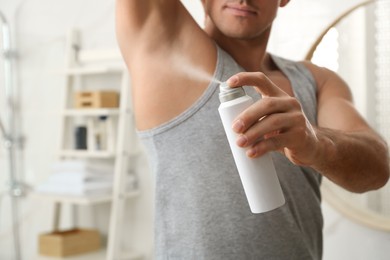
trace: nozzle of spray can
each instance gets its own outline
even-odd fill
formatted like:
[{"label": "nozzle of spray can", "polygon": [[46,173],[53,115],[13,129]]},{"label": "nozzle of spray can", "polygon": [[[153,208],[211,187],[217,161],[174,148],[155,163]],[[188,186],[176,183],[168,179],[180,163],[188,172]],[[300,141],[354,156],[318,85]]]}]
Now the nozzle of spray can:
[{"label": "nozzle of spray can", "polygon": [[238,98],[247,95],[242,87],[233,88],[229,87],[227,83],[226,82],[222,82],[219,87],[220,90],[219,97],[221,103],[227,102]]},{"label": "nozzle of spray can", "polygon": [[246,150],[236,145],[237,134],[232,129],[232,125],[237,116],[255,102],[250,96],[248,96],[242,87],[232,88],[228,86],[226,82],[220,83],[220,91],[219,98],[221,103],[218,109],[225,131],[241,181],[252,213],[261,213],[269,211],[279,207],[285,203],[285,199],[281,188],[273,162],[269,153],[257,158],[249,158],[246,154]]}]

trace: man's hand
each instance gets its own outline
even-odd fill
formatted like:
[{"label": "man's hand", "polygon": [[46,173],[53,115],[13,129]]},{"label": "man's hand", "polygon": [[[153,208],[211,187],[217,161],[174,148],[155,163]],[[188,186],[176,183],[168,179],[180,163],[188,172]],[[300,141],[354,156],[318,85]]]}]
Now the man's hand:
[{"label": "man's hand", "polygon": [[[313,127],[306,117],[298,100],[283,91],[261,72],[245,72],[234,75],[227,82],[230,87],[245,86],[252,86],[262,94],[262,98],[239,115],[231,127],[239,134],[237,141],[239,146],[248,148],[247,155],[251,157],[258,157],[269,151],[280,151],[294,164],[302,166],[309,166],[340,186],[352,192],[363,192],[380,188],[385,185],[389,177],[389,162],[386,142],[376,133],[369,126],[353,107],[348,92],[348,88],[341,79],[331,72],[324,72],[320,69],[312,68],[316,76],[320,75],[318,94],[318,126]],[[323,76],[327,80],[321,80]]]},{"label": "man's hand", "polygon": [[236,133],[240,134],[237,140],[237,145],[244,147],[248,147],[247,155],[250,157],[258,157],[270,151],[279,151],[283,153],[295,164],[305,166],[309,166],[313,161],[316,156],[316,148],[319,142],[315,131],[302,110],[301,105],[297,99],[289,95],[277,86],[264,74],[260,72],[242,72],[231,77],[227,82],[230,87],[244,86],[251,86],[255,87],[257,91],[261,93],[262,98],[239,115],[233,124],[233,129]]}]

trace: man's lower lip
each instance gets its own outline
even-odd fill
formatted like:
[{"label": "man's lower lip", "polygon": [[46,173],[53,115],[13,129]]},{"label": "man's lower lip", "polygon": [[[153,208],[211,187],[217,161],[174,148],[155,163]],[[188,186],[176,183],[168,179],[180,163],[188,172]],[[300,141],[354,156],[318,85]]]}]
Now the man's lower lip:
[{"label": "man's lower lip", "polygon": [[227,7],[226,10],[234,15],[241,16],[253,16],[256,14],[253,12],[249,11],[235,8]]}]

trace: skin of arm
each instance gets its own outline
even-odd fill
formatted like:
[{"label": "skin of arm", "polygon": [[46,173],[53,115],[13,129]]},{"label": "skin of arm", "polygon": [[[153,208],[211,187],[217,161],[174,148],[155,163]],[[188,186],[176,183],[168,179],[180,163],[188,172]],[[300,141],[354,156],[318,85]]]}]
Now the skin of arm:
[{"label": "skin of arm", "polygon": [[[175,19],[172,18],[166,10],[171,10],[173,13],[178,7],[179,0],[168,0],[164,1],[152,0],[116,0],[116,34],[119,45],[127,65],[131,65],[133,60],[137,59],[137,53],[144,50],[143,49],[146,44],[146,50],[156,48],[159,46],[157,42],[152,40],[157,38],[160,36],[165,36],[164,38],[175,33],[174,27]],[[160,39],[162,44],[160,46],[165,44],[164,39]],[[160,27],[155,26],[160,23]],[[159,31],[164,28],[164,32]]]},{"label": "skin of arm", "polygon": [[198,68],[211,76],[215,70],[217,51],[214,43],[198,25],[179,0],[116,0],[116,28],[117,40],[124,59],[131,76],[133,105],[136,124],[138,130],[150,129],[168,121],[184,111],[193,104],[208,86],[208,82],[191,79],[184,69],[187,63]]},{"label": "skin of arm", "polygon": [[[318,67],[310,63],[304,63],[312,72],[316,80],[318,89],[318,126],[312,126],[306,118],[298,101],[279,88],[265,75],[259,72],[246,72],[237,74],[228,80],[228,84],[232,87],[247,85],[254,86],[264,97],[239,115],[232,127],[239,135],[237,145],[248,148],[247,155],[254,158],[260,156],[269,151],[280,151],[292,162],[297,165],[311,167],[338,185],[352,192],[360,193],[377,189],[385,185],[389,178],[389,156],[386,142],[370,127],[354,108],[350,91],[344,81],[334,73],[327,69]],[[257,141],[262,137],[262,141]]]}]

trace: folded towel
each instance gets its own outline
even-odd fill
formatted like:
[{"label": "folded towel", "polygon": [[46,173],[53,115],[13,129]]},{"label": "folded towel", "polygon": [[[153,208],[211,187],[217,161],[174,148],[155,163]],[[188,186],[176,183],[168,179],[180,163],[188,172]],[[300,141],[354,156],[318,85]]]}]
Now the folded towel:
[{"label": "folded towel", "polygon": [[70,185],[75,184],[75,185],[84,183],[97,181],[102,182],[102,181],[112,183],[113,181],[113,174],[96,174],[93,172],[67,172],[63,171],[65,172],[60,172],[52,173],[48,178],[48,182],[62,184],[68,184]]},{"label": "folded towel", "polygon": [[107,194],[112,193],[112,183],[102,182],[93,182],[80,185],[64,185],[54,184],[49,182],[45,182],[37,187],[36,190],[37,192],[57,194],[72,195],[82,195],[103,194]]},{"label": "folded towel", "polygon": [[83,160],[64,160],[62,161],[54,162],[51,168],[53,173],[56,172],[92,172],[95,174],[113,174],[114,170],[114,165],[109,163],[97,162],[90,162]]}]

